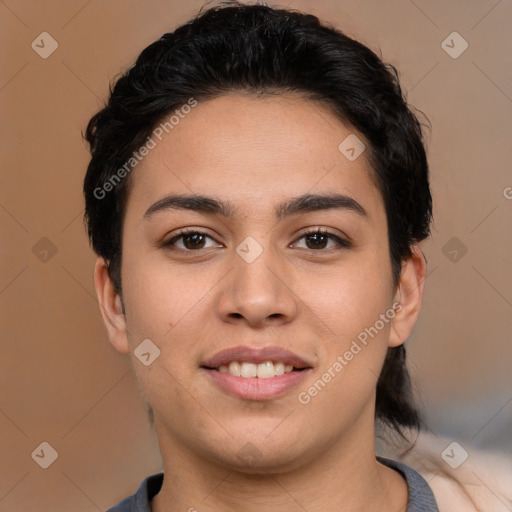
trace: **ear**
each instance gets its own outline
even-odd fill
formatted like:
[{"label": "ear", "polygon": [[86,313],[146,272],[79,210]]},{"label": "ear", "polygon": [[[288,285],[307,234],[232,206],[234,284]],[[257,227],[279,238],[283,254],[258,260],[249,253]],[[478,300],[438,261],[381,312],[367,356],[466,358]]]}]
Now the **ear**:
[{"label": "ear", "polygon": [[412,332],[420,311],[425,279],[427,271],[427,263],[422,251],[417,244],[412,247],[412,255],[403,263],[400,277],[394,297],[394,303],[395,315],[391,323],[389,342],[389,347],[397,347],[405,342]]},{"label": "ear", "polygon": [[99,257],[95,263],[94,280],[95,288],[104,322],[106,327],[109,339],[114,348],[120,352],[125,354],[130,352],[127,336],[126,322],[120,296],[115,290],[112,280],[108,272],[107,264],[103,258]]}]

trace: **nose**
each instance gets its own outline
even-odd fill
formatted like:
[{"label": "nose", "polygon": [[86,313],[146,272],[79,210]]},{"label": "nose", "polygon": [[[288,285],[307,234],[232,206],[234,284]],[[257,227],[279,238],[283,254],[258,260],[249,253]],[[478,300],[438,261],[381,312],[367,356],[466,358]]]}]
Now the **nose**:
[{"label": "nose", "polygon": [[298,309],[296,298],[293,293],[289,277],[284,271],[283,266],[284,262],[279,262],[276,255],[269,251],[265,250],[256,260],[249,263],[235,253],[233,257],[234,267],[222,284],[217,302],[218,314],[224,322],[233,323],[246,323],[249,327],[258,328],[269,326],[277,326],[291,322],[296,317]]}]

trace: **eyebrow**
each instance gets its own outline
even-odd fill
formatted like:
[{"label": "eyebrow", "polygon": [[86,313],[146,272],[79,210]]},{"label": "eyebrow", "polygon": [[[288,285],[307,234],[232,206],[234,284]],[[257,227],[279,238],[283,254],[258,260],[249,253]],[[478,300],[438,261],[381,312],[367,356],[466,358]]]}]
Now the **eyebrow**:
[{"label": "eyebrow", "polygon": [[[371,217],[361,204],[349,196],[340,194],[312,194],[308,193],[285,201],[274,208],[276,219],[281,220],[286,217],[302,213],[336,209],[350,211],[368,219]],[[159,200],[149,207],[142,217],[147,219],[156,213],[169,210],[190,210],[227,217],[231,217],[235,214],[236,210],[232,203],[224,201],[208,196],[192,194],[193,195],[169,195]]]}]

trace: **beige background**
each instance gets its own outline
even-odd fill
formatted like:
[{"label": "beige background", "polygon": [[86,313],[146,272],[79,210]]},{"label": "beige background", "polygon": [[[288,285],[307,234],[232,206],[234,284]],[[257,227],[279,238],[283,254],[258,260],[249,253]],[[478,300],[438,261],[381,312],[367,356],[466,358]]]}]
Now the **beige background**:
[{"label": "beige background", "polygon": [[[118,354],[107,341],[94,293],[92,277],[94,256],[88,246],[82,222],[83,204],[80,188],[89,157],[80,132],[105,99],[109,81],[129,66],[144,47],[194,14],[203,2],[121,0],[5,0],[0,2],[1,51],[0,98],[2,113],[0,141],[2,154],[0,200],[1,255],[0,292],[1,323],[0,388],[0,512],[81,512],[103,510],[134,491],[144,477],[161,469],[157,443],[126,357]],[[429,426],[435,434],[457,440],[471,453],[472,447],[511,452],[512,389],[510,376],[512,317],[512,244],[511,235],[512,185],[510,138],[512,121],[511,2],[493,0],[463,1],[293,0],[289,7],[310,11],[355,36],[398,67],[410,103],[427,114],[432,123],[429,151],[436,219],[432,238],[424,245],[430,266],[421,318],[408,345],[413,372]],[[58,459],[47,469],[40,468],[30,455],[45,440],[58,452]],[[450,58],[440,44],[455,30],[470,44],[458,59]],[[48,32],[58,43],[58,49],[45,60],[30,45],[43,32]]]}]

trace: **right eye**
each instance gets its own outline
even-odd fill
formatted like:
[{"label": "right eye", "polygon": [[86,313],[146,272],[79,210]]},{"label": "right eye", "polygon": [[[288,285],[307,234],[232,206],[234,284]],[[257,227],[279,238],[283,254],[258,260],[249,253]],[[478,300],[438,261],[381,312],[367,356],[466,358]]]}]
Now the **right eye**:
[{"label": "right eye", "polygon": [[216,242],[213,238],[205,233],[197,230],[182,230],[163,244],[164,247],[178,249],[184,251],[196,251],[196,250],[214,247],[219,245],[213,245],[207,246],[206,243],[207,239]]}]

